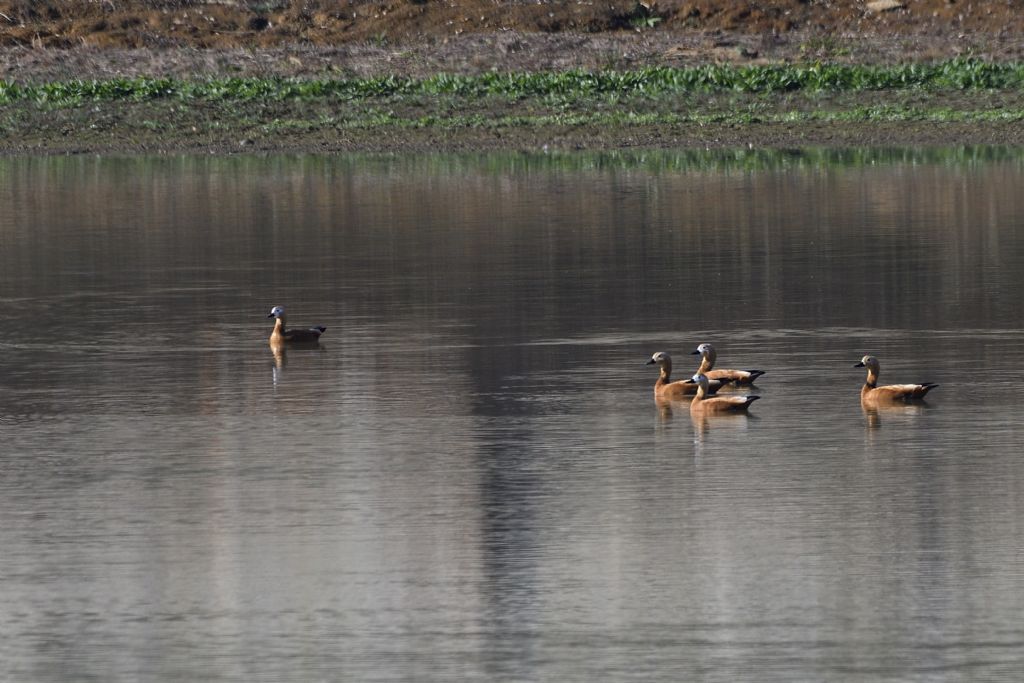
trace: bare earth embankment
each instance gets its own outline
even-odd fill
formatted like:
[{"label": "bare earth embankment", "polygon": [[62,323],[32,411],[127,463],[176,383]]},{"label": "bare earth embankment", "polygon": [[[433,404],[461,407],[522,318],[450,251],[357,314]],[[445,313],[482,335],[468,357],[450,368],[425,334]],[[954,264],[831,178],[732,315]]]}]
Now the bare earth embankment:
[{"label": "bare earth embankment", "polygon": [[[816,145],[1024,144],[1024,96],[1013,74],[990,78],[987,67],[1016,65],[1024,52],[1024,1],[909,0],[876,3],[851,0],[680,0],[660,2],[512,2],[507,0],[336,2],[324,0],[262,2],[157,0],[0,0],[0,153],[467,150],[564,148],[777,147]],[[936,78],[899,75],[862,77],[911,64],[948,66]],[[805,74],[816,66],[846,69],[825,78]],[[580,73],[627,75],[591,84]],[[494,75],[515,74],[518,78],[496,84]],[[450,74],[464,80],[448,82],[437,75]],[[79,81],[100,82],[84,89]]]}]

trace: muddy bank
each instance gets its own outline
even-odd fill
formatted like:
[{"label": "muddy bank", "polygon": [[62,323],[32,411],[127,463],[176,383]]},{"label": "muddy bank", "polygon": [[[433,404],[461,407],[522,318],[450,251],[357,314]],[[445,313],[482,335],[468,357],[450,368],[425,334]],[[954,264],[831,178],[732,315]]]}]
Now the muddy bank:
[{"label": "muddy bank", "polygon": [[[0,154],[209,154],[374,152],[378,153],[496,151],[566,151],[632,149],[745,149],[815,147],[879,147],[997,145],[1024,146],[1024,126],[1020,122],[988,123],[919,121],[815,122],[678,123],[651,125],[570,125],[472,126],[452,128],[387,126],[377,127],[352,127],[315,123],[315,119],[299,119],[300,113],[279,109],[269,117],[231,116],[204,106],[176,110],[164,102],[125,107],[108,103],[61,111],[42,111],[31,105],[22,105],[6,117],[6,133],[0,137]],[[292,125],[271,125],[267,121],[290,121]],[[17,120],[17,128],[12,130],[10,120]]]},{"label": "muddy bank", "polygon": [[[936,61],[966,55],[1001,63],[1019,61],[1024,53],[1024,14],[1009,4],[927,0],[889,3],[886,11],[871,3],[707,0],[652,2],[561,3],[490,0],[421,2],[413,0],[266,2],[178,0],[121,0],[117,2],[0,0],[0,80],[22,84],[129,77],[345,79],[389,75],[428,77],[439,73],[540,72],[718,64],[754,65],[810,62],[881,64]],[[934,112],[968,112],[978,108],[979,93],[860,94],[845,98],[770,96],[754,100],[719,96],[655,103],[629,100],[618,105],[621,112],[653,112],[665,119],[661,124],[569,125],[545,121],[549,103],[524,101],[470,103],[477,120],[531,120],[523,125],[443,125],[445,118],[464,114],[464,102],[444,100],[400,103],[404,124],[372,125],[351,119],[353,106],[391,116],[396,106],[392,101],[337,102],[227,103],[156,101],[85,102],[69,107],[27,102],[0,105],[0,153],[226,153],[264,151],[414,151],[657,148],[1023,144],[1020,121],[937,120]],[[933,118],[812,120],[786,121],[787,114],[816,108],[849,111],[861,106],[862,98],[881,108],[922,109]],[[986,114],[1024,111],[1017,93],[986,94]],[[700,110],[700,121],[674,122],[666,113],[685,113]],[[587,112],[595,102],[559,103],[563,110]],[[417,120],[441,121],[442,125],[418,125]],[[736,112],[749,110],[757,115],[737,117]]]}]

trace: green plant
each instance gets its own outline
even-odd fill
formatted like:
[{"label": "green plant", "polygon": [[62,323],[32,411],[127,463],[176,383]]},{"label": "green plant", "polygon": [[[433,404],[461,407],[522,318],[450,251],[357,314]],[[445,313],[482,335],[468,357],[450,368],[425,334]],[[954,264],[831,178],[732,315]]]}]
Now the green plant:
[{"label": "green plant", "polygon": [[626,19],[629,25],[638,30],[655,27],[662,21],[662,17],[656,15],[653,10],[655,2],[642,2],[638,1],[632,10],[627,14]]},{"label": "green plant", "polygon": [[607,70],[592,72],[576,70],[547,73],[484,73],[476,75],[441,74],[422,79],[394,76],[332,79],[232,78],[193,81],[167,78],[146,78],[56,82],[25,86],[0,80],[0,104],[29,100],[51,107],[73,107],[89,101],[148,101],[173,98],[184,102],[280,102],[297,99],[323,99],[333,101],[358,101],[393,98],[420,98],[434,102],[440,97],[459,102],[489,98],[516,101],[535,98],[559,106],[572,106],[592,98],[627,97],[659,98],[678,97],[694,93],[736,93],[756,95],[793,92],[822,93],[873,91],[920,91],[1015,90],[1024,87],[1024,65],[990,63],[972,59],[959,59],[933,64],[905,64],[889,66],[869,66],[814,63],[790,65],[707,65],[683,68],[653,67],[629,71]]}]

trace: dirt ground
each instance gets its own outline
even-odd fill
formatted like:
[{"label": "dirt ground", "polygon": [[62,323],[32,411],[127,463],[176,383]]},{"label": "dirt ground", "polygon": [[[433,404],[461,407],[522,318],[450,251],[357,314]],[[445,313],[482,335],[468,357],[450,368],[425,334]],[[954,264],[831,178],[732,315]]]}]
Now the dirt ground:
[{"label": "dirt ground", "polygon": [[473,73],[492,69],[520,71],[694,63],[823,60],[869,63],[940,59],[967,54],[1000,61],[1024,60],[1024,0],[835,0],[576,0],[565,2],[546,0],[309,0],[243,2],[234,0],[0,0],[0,78],[16,82],[135,75],[211,76],[216,75],[374,75],[388,73],[418,76],[441,72]]},{"label": "dirt ground", "polygon": [[[876,64],[939,60],[965,54],[1001,62],[1024,60],[1024,0],[574,0],[565,3],[548,0],[219,0],[0,0],[0,79],[18,83],[134,76],[216,77],[233,76],[343,77],[391,74],[423,76],[440,73],[618,68],[727,62],[743,64],[816,60]],[[861,130],[826,125],[787,131],[786,126],[694,131],[624,131],[621,136],[602,136],[602,147],[686,144],[707,145],[709,140],[746,145],[849,144],[852,138],[865,144],[977,142],[1013,142],[1022,136],[1010,125],[994,133],[983,126],[904,126],[858,126]],[[47,141],[43,119],[23,125],[40,129],[34,145],[0,136],[0,151],[101,151],[127,145],[114,131],[108,140],[89,140],[75,132],[59,141]],[[447,148],[530,147],[534,139],[558,138],[558,131],[532,131],[521,138],[481,139],[479,132],[442,141]],[[292,139],[277,146],[320,149],[369,149],[381,144],[379,139]],[[436,145],[438,140],[405,139],[398,135],[388,149]],[[196,142],[166,140],[167,148],[183,149]],[[580,144],[586,146],[591,139],[583,131]],[[211,143],[216,150],[229,143]]]},{"label": "dirt ground", "polygon": [[720,32],[759,36],[778,36],[793,32],[829,36],[857,35],[942,37],[944,41],[963,36],[1007,37],[1024,33],[1024,1],[1015,0],[570,0],[227,0],[0,0],[0,44],[7,46],[129,48],[189,47],[226,49],[296,45],[326,47],[370,42],[404,44],[448,40],[467,34],[511,32],[553,34]]}]

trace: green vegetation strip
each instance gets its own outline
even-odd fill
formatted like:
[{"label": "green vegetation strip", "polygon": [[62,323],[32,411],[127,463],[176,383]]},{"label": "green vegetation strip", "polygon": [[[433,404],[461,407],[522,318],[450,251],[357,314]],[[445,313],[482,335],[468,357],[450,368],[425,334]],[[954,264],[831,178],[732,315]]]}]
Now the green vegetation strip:
[{"label": "green vegetation strip", "polygon": [[733,66],[714,65],[689,68],[656,67],[632,71],[485,74],[469,76],[443,74],[424,79],[411,79],[392,76],[362,79],[271,79],[239,78],[199,81],[185,81],[163,78],[114,79],[22,85],[0,80],[0,104],[29,100],[52,106],[73,106],[84,101],[111,100],[141,101],[175,97],[185,100],[282,100],[305,98],[363,99],[407,95],[448,95],[464,97],[498,96],[512,99],[549,96],[590,97],[609,94],[661,95],[679,93],[725,91],[752,93],[772,93],[794,91],[836,91],[930,89],[944,90],[987,89],[1003,90],[1024,87],[1024,64],[996,64],[973,59],[957,59],[941,63],[868,66],[828,64]]}]

